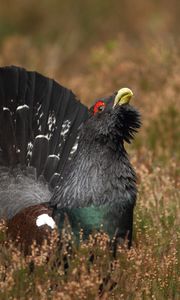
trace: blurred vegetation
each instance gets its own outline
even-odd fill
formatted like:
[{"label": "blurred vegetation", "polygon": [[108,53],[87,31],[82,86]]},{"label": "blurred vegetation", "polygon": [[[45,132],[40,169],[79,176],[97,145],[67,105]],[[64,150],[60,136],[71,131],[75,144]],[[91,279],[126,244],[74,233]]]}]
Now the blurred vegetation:
[{"label": "blurred vegetation", "polygon": [[63,252],[57,252],[56,237],[51,247],[47,245],[42,249],[41,256],[35,247],[32,256],[25,258],[7,239],[3,225],[0,231],[0,299],[61,299],[65,300],[78,299],[179,299],[179,259],[177,250],[179,246],[179,209],[180,123],[180,43],[179,36],[180,2],[176,0],[111,0],[79,0],[75,1],[47,0],[38,1],[16,0],[0,0],[0,65],[19,65],[42,73],[54,78],[62,84],[70,88],[89,106],[99,97],[107,95],[124,86],[130,87],[135,95],[132,101],[142,114],[143,126],[132,145],[127,147],[138,176],[139,194],[135,215],[136,215],[133,248],[128,252],[125,247],[119,249],[116,260],[112,260],[112,255],[107,247],[107,236],[96,237],[87,243],[83,243],[68,256],[69,270],[64,272]]},{"label": "blurred vegetation", "polygon": [[38,2],[34,0],[29,1],[25,0],[18,0],[14,1],[10,0],[4,1],[0,1],[1,7],[0,16],[1,20],[0,27],[1,39],[8,35],[17,34],[27,35],[36,40],[40,39],[40,42],[45,43],[50,39],[55,41],[59,39],[60,43],[65,40],[69,40],[70,35],[74,35],[74,41],[80,45],[84,45],[90,42],[114,37],[118,32],[125,32],[132,37],[137,38],[143,33],[153,33],[159,31],[162,33],[168,30],[172,33],[179,33],[179,21],[180,5],[178,0],[172,0],[171,3],[167,0],[160,0],[156,1],[152,0],[114,0],[110,1],[106,0],[86,0],[88,1],[78,0],[75,2],[72,0],[61,1],[63,0],[43,0]]},{"label": "blurred vegetation", "polygon": [[180,4],[178,0],[173,0],[170,2],[167,0],[160,0],[156,1],[152,0],[111,0],[86,0],[88,1],[79,0],[75,1],[71,0],[43,0],[38,2],[34,0],[29,1],[25,0],[8,0],[6,1],[0,0],[0,45],[2,46],[4,42],[10,38],[15,37],[23,38],[35,48],[50,47],[57,47],[62,50],[60,54],[62,60],[69,63],[73,61],[75,56],[83,51],[88,51],[94,44],[103,43],[116,38],[118,34],[124,34],[130,39],[129,41],[132,46],[137,44],[141,40],[143,36],[160,36],[165,38],[167,34],[176,37],[176,42],[179,35],[179,30]]}]

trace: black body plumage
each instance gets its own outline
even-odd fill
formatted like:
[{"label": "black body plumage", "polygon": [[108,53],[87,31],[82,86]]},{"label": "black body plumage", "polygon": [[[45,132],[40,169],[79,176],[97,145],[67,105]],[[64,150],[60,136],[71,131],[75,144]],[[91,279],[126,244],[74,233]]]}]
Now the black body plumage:
[{"label": "black body plumage", "polygon": [[131,106],[126,104],[113,108],[113,102],[114,96],[103,100],[107,105],[102,112],[94,114],[92,113],[82,126],[79,132],[79,139],[78,148],[73,161],[66,170],[65,178],[64,176],[59,187],[54,194],[51,200],[51,206],[55,208],[54,212],[60,222],[59,227],[60,227],[65,214],[67,215],[76,234],[82,227],[86,238],[93,230],[99,230],[102,224],[104,229],[111,237],[116,236],[117,239],[128,239],[128,245],[131,246],[133,221],[133,211],[136,200],[137,189],[136,186],[136,175],[131,165],[126,151],[124,145],[124,141],[130,143],[141,124],[140,120],[140,116],[137,110]]},{"label": "black body plumage", "polygon": [[135,109],[128,105],[123,105],[107,112],[103,112],[99,115],[90,117],[81,127],[79,134],[78,148],[75,157],[66,170],[65,175],[61,182],[60,186],[51,199],[51,204],[57,204],[57,208],[70,207],[84,207],[91,204],[97,206],[107,203],[111,206],[115,203],[119,203],[123,207],[134,204],[136,195],[136,175],[129,161],[128,156],[124,147],[124,140],[130,142],[134,133],[140,125],[139,113]]},{"label": "black body plumage", "polygon": [[[56,208],[55,213],[59,213],[59,219],[63,220],[63,213],[67,214],[73,227],[78,231],[78,225],[84,229],[85,236],[89,234],[94,229],[100,229],[101,223],[103,224],[105,231],[109,233],[112,238],[113,235],[124,238],[128,236],[131,245],[132,230],[133,210],[135,204],[137,191],[136,184],[136,176],[124,147],[124,141],[130,143],[134,134],[140,126],[140,116],[137,110],[129,105],[123,105],[112,108],[113,101],[113,97],[108,99],[106,107],[102,112],[95,114],[91,114],[81,127],[79,134],[79,141],[77,151],[73,160],[67,169],[59,187],[51,199],[51,206]],[[92,221],[85,222],[89,213],[92,217]]]}]

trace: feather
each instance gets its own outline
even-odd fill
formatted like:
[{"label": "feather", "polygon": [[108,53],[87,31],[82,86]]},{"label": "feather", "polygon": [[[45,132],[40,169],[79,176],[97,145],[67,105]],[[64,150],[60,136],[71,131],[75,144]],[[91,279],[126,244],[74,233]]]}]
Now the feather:
[{"label": "feather", "polygon": [[[0,206],[1,215],[6,210],[8,211],[7,216],[11,217],[21,209],[34,204],[50,200],[50,194],[48,190],[48,185],[51,192],[56,187],[68,164],[72,148],[77,139],[78,132],[78,128],[83,121],[88,118],[88,109],[76,99],[76,97],[71,91],[57,83],[57,82],[42,75],[37,72],[29,71],[19,67],[12,66],[0,68],[0,177],[6,178],[8,183],[8,175],[10,179],[7,192],[3,189],[4,183],[0,186],[1,199]],[[19,175],[22,179],[17,186],[17,193],[15,190],[15,184],[16,180]],[[40,196],[44,185],[44,192],[42,198],[35,194],[39,192]],[[2,170],[3,166],[9,168],[5,170],[6,177]],[[36,189],[36,180],[39,185],[40,188]],[[19,187],[22,183],[22,188]],[[25,186],[27,190],[25,193]]]},{"label": "feather", "polygon": [[61,177],[59,173],[54,173],[51,177],[50,181],[49,182],[49,189],[50,191],[54,191],[56,187],[58,187]]},{"label": "feather", "polygon": [[2,150],[4,158],[4,163],[8,165],[12,165],[13,166],[16,162],[16,155],[17,157],[16,148],[16,142],[15,131],[11,113],[10,110],[6,107],[4,107],[2,111],[0,113],[0,146]]},{"label": "feather", "polygon": [[41,175],[43,170],[48,156],[49,148],[49,141],[47,137],[43,135],[40,135],[36,136],[33,147],[32,156],[31,160],[30,165],[36,168],[37,179],[40,175]]},{"label": "feather", "polygon": [[20,151],[20,163],[23,165],[27,164],[26,163],[27,150],[28,142],[30,136],[29,133],[30,133],[29,126],[30,117],[29,113],[29,107],[26,105],[21,105],[23,106],[18,106],[16,110],[16,134],[15,132],[17,142],[17,146]]},{"label": "feather", "polygon": [[46,163],[44,169],[43,175],[47,182],[49,182],[51,178],[56,172],[59,161],[59,157],[55,155],[49,155],[47,158]]}]

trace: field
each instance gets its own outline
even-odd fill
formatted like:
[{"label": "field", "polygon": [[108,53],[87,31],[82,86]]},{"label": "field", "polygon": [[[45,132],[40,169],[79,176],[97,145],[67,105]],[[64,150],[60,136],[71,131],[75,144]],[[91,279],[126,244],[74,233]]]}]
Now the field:
[{"label": "field", "polygon": [[[65,4],[57,0],[37,2],[33,0],[30,5],[28,1],[19,0],[15,3],[11,1],[1,2],[0,20],[0,65],[20,65],[31,70],[35,70],[54,78],[63,85],[73,90],[83,102],[90,106],[97,97],[111,94],[121,87],[128,86],[133,90],[134,96],[131,103],[141,111],[143,125],[133,144],[127,146],[131,161],[138,175],[138,197],[135,212],[133,247],[129,250],[124,246],[119,249],[115,260],[108,248],[108,237],[102,233],[91,237],[87,243],[81,241],[78,249],[74,244],[68,225],[61,246],[55,231],[50,245],[45,244],[41,250],[33,245],[32,255],[25,258],[17,248],[7,239],[5,223],[0,224],[0,299],[58,299],[67,300],[90,299],[94,300],[133,299],[180,299],[179,255],[180,199],[179,186],[180,164],[180,48],[178,26],[178,14],[179,2],[173,0],[170,5],[168,1],[150,1],[140,0],[135,9],[131,5],[134,1],[112,1],[111,5],[106,1],[87,1],[86,6],[79,0],[75,6],[71,0]],[[66,256],[66,244],[70,238],[72,242],[72,248]]]}]

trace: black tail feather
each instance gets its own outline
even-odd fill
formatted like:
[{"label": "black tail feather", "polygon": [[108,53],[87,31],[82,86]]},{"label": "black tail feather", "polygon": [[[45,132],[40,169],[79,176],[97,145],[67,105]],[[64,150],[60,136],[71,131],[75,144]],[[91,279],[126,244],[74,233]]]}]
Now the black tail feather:
[{"label": "black tail feather", "polygon": [[[77,130],[82,122],[84,121],[84,117],[83,114],[78,117],[77,117],[79,114],[79,107],[76,112],[76,116],[75,114],[74,119],[72,122],[72,127],[71,131],[69,131],[67,138],[65,141],[63,149],[62,154],[60,161],[58,170],[60,174],[62,173],[65,166],[67,160],[69,156],[68,153],[70,153],[72,148],[75,143],[77,139]],[[84,112],[85,114],[85,110],[84,108]]]},{"label": "black tail feather", "polygon": [[46,161],[46,162],[43,174],[45,179],[48,183],[55,172],[56,174],[56,172],[58,165],[59,161],[59,157],[55,155],[49,155]]},{"label": "black tail feather", "polygon": [[4,107],[0,113],[0,146],[2,150],[5,163],[5,165],[9,165],[14,166],[17,160],[16,141],[15,135],[15,131],[11,114],[9,109],[5,107]]},{"label": "black tail feather", "polygon": [[18,107],[16,111],[16,137],[18,149],[20,150],[20,161],[21,165],[25,165],[26,161],[27,152],[28,142],[30,135],[30,130],[29,126],[30,120],[30,110],[28,106],[26,105],[18,106]]},{"label": "black tail feather", "polygon": [[33,147],[32,156],[31,160],[30,165],[36,168],[37,176],[37,178],[41,175],[43,170],[48,156],[49,148],[49,142],[47,137],[43,135],[40,135],[36,136]]},{"label": "black tail feather", "polygon": [[48,184],[49,188],[49,189],[52,193],[56,187],[57,187],[60,180],[60,178],[61,178],[59,173],[54,173],[51,178],[49,182],[49,186]]},{"label": "black tail feather", "polygon": [[[0,200],[0,217],[5,216],[9,218],[13,217],[18,211],[26,207],[49,201],[52,193],[59,183],[68,163],[68,159],[72,155],[71,150],[76,141],[80,124],[88,117],[88,109],[76,99],[75,95],[69,90],[63,87],[53,80],[43,76],[36,72],[29,72],[22,68],[12,66],[8,67],[0,68]],[[37,183],[34,179],[38,179]]]},{"label": "black tail feather", "polygon": [[1,164],[12,166],[19,164],[23,166],[28,165],[35,166],[38,178],[43,173],[46,180],[50,180],[54,173],[58,173],[61,177],[67,163],[72,147],[76,141],[78,128],[83,121],[88,117],[88,109],[76,99],[75,95],[69,90],[61,86],[53,80],[43,76],[36,72],[29,72],[22,68],[12,66],[8,67],[0,68],[0,142]]},{"label": "black tail feather", "polygon": [[[4,107],[8,107],[11,112],[16,110],[17,104],[18,91],[19,79],[18,81],[19,75],[18,68],[14,67],[13,68],[7,67],[0,69],[0,75],[1,95],[0,94],[1,101],[1,106]],[[13,102],[12,100],[13,98]]]}]

